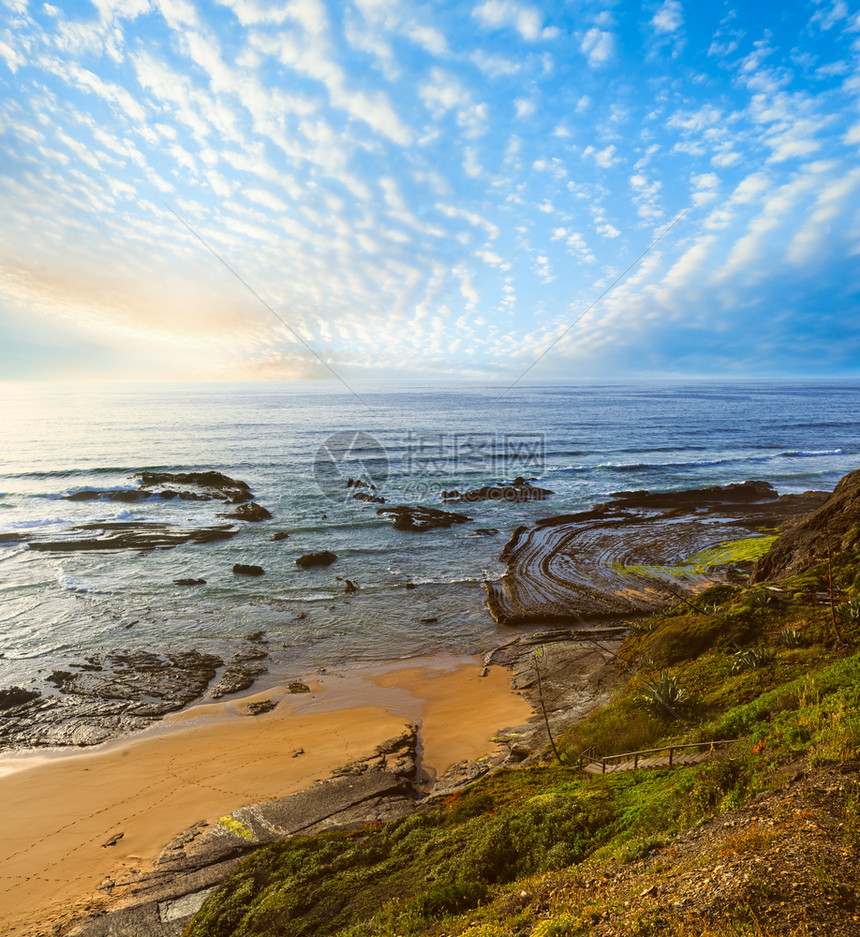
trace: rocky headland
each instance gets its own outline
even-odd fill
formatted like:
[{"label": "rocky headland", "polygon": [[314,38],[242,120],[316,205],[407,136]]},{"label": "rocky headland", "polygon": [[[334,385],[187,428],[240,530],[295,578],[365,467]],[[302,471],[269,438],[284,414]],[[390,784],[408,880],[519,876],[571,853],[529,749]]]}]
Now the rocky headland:
[{"label": "rocky headland", "polygon": [[750,481],[722,487],[670,492],[620,492],[588,511],[540,519],[533,526],[517,528],[499,557],[508,567],[501,579],[486,582],[489,610],[498,622],[509,625],[559,622],[573,624],[635,615],[676,604],[679,598],[726,579],[746,579],[754,559],[768,548],[774,528],[819,506],[827,496],[826,491],[781,496],[765,481]]}]

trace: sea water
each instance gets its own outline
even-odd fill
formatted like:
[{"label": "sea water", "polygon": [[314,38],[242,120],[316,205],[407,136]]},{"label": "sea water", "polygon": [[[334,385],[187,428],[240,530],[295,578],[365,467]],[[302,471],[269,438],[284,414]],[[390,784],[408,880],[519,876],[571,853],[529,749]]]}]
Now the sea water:
[{"label": "sea water", "polygon": [[[393,659],[438,652],[483,652],[511,635],[494,623],[485,609],[483,579],[501,573],[498,555],[513,529],[542,517],[583,509],[621,489],[671,490],[765,479],[781,493],[833,488],[841,476],[860,466],[860,382],[716,382],[685,383],[532,383],[509,390],[493,384],[355,385],[356,395],[338,384],[0,384],[3,448],[0,454],[0,532],[57,536],[76,524],[134,520],[193,527],[221,523],[219,501],[65,501],[64,496],[80,490],[138,486],[134,474],[144,470],[185,472],[215,470],[247,482],[274,519],[246,525],[233,539],[153,551],[37,552],[20,543],[0,543],[0,686],[26,682],[81,656],[113,649],[194,647],[224,652],[250,631],[266,631],[272,659],[298,675],[352,661]],[[346,477],[363,477],[389,505],[420,504],[467,513],[471,522],[425,533],[397,531],[374,503],[352,500]],[[519,475],[554,493],[545,502],[444,504],[440,493],[511,480]],[[323,550],[338,554],[333,566],[304,571],[294,562],[300,555]],[[232,573],[234,563],[260,564],[266,575],[253,579]],[[206,585],[182,587],[174,579],[205,578]],[[360,589],[354,596],[344,592],[347,578]],[[272,543],[275,531],[288,531],[289,538]]]}]

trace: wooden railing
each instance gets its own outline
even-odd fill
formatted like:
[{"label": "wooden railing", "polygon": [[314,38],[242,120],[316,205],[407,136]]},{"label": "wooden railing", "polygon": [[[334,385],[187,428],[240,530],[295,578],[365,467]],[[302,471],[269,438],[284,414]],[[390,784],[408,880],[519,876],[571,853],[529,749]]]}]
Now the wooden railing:
[{"label": "wooden railing", "polygon": [[596,758],[591,757],[589,753],[593,751],[594,747],[585,750],[579,757],[579,768],[583,769],[586,762],[601,766],[602,773],[606,773],[608,763],[615,761],[633,761],[633,770],[637,770],[639,766],[639,761],[642,756],[654,756],[660,753],[668,752],[668,767],[673,767],[675,753],[686,749],[705,748],[715,749],[719,747],[735,743],[737,740],[706,741],[695,743],[675,743],[652,749],[628,752]]}]

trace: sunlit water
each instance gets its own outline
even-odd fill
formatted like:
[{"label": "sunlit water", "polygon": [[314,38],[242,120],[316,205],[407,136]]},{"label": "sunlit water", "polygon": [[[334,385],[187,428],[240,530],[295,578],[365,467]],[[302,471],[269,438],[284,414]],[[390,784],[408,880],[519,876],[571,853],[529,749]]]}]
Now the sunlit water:
[{"label": "sunlit water", "polygon": [[[333,385],[6,385],[0,388],[4,446],[0,463],[0,532],[64,530],[77,522],[137,519],[192,525],[219,523],[217,502],[70,502],[61,496],[84,488],[135,487],[134,474],[144,469],[184,471],[215,469],[247,482],[275,519],[246,526],[233,540],[150,552],[50,553],[31,551],[24,545],[0,545],[0,615],[3,623],[0,686],[30,679],[80,655],[115,648],[142,647],[158,650],[191,646],[226,651],[232,639],[263,628],[274,654],[298,673],[351,660],[392,659],[442,650],[472,652],[489,648],[507,636],[485,612],[482,578],[499,573],[497,555],[515,526],[543,517],[582,508],[619,490],[689,488],[762,478],[784,493],[829,488],[859,464],[858,383],[703,383],[689,384],[545,384],[518,388],[500,399],[501,386],[463,384],[432,387],[360,385],[358,389],[367,406]],[[547,502],[524,504],[477,503],[450,507],[474,518],[472,523],[422,534],[395,531],[373,504],[344,500],[342,480],[334,478],[325,443],[333,434],[360,431],[356,453],[390,503],[440,505],[440,491],[474,487],[523,475],[556,492]],[[299,555],[326,549],[340,557],[330,568],[305,572],[294,564]],[[236,562],[260,564],[267,574],[254,580],[231,573]],[[173,579],[203,576],[205,586],[179,587]],[[354,597],[343,593],[347,577],[361,587]],[[363,465],[351,460],[342,471],[358,475]],[[280,529],[291,534],[285,542],[268,541]],[[496,536],[475,535],[477,528],[498,528]]]}]

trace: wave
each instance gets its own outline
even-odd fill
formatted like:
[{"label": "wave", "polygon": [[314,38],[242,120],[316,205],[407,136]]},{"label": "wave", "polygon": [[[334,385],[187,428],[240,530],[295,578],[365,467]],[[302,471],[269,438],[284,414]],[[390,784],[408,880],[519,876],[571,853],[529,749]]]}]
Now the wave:
[{"label": "wave", "polygon": [[79,594],[103,594],[103,591],[96,588],[85,580],[68,575],[64,573],[60,573],[57,577],[58,584],[63,588]]},{"label": "wave", "polygon": [[787,451],[780,453],[781,457],[792,458],[813,457],[827,455],[839,455],[844,454],[843,449],[833,449],[829,450],[807,450]]},{"label": "wave", "polygon": [[783,458],[811,458],[844,454],[842,448],[832,450],[794,450],[758,456],[740,456],[721,458],[670,462],[605,462],[590,466],[582,465],[550,469],[553,472],[570,473],[582,473],[593,472],[601,469],[617,472],[656,471],[658,470],[709,467],[734,464],[758,464],[770,462]]}]

